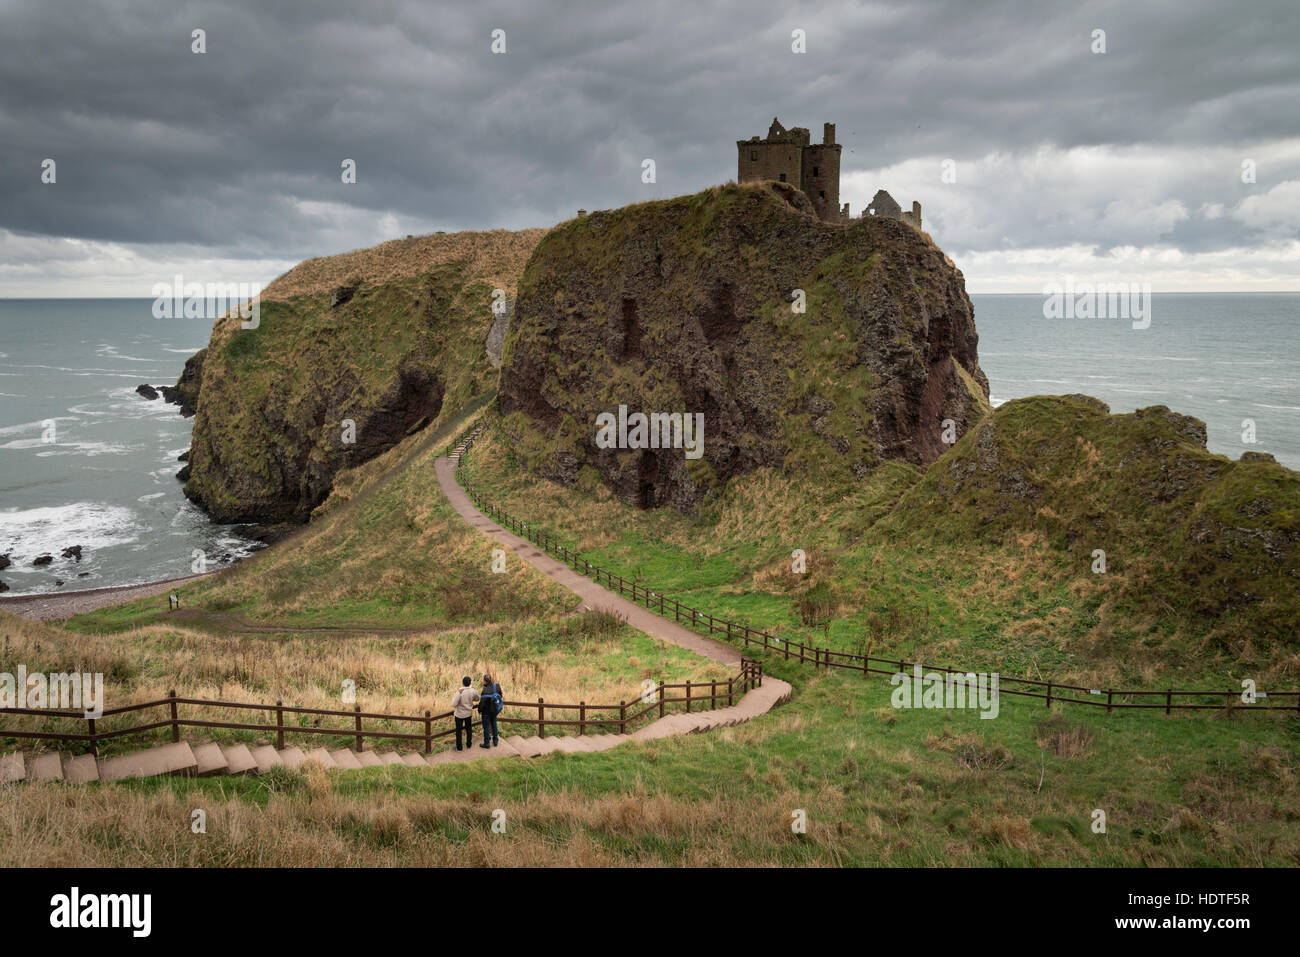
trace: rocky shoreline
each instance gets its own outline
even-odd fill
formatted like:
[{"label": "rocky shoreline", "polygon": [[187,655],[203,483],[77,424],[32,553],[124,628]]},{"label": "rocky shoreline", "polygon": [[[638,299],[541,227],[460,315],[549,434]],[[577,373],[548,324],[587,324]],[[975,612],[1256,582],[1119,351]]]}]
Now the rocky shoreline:
[{"label": "rocky shoreline", "polygon": [[193,575],[141,584],[107,587],[53,594],[42,593],[0,597],[0,609],[30,620],[47,621],[59,621],[92,611],[144,597],[161,594],[181,584],[215,573],[216,570],[200,575]]}]

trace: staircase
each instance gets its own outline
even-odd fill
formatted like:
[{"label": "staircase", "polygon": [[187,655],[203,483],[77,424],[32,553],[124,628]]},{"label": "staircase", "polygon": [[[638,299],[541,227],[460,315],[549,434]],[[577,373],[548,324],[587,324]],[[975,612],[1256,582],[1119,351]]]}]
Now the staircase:
[{"label": "staircase", "polygon": [[311,760],[328,770],[358,770],[368,767],[399,764],[420,768],[473,761],[488,758],[534,758],[560,751],[570,753],[602,751],[632,740],[651,740],[675,735],[692,734],[735,725],[767,712],[790,697],[790,687],[768,676],[761,687],[751,689],[735,706],[709,711],[669,715],[628,735],[607,734],[539,737],[503,736],[498,746],[483,750],[476,739],[468,749],[458,752],[453,747],[426,756],[411,752],[317,748],[306,750],[292,745],[281,750],[270,746],[171,743],[120,756],[97,758],[90,754],[67,756],[52,752],[29,754],[15,752],[0,756],[0,782],[11,784],[24,781],[110,782],[126,778],[171,775],[203,777],[225,775],[262,774],[277,766],[295,768]]},{"label": "staircase", "polygon": [[480,425],[457,446],[448,457],[453,464],[459,463],[460,459],[474,442],[486,429],[486,425]]}]

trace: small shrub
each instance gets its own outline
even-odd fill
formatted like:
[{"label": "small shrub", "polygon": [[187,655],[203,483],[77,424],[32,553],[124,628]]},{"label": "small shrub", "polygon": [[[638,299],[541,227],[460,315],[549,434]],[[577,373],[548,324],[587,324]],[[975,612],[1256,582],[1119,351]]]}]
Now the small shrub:
[{"label": "small shrub", "polygon": [[1084,726],[1071,724],[1062,716],[1058,716],[1038,722],[1036,739],[1038,746],[1059,757],[1073,758],[1086,756],[1095,740],[1095,732]]}]

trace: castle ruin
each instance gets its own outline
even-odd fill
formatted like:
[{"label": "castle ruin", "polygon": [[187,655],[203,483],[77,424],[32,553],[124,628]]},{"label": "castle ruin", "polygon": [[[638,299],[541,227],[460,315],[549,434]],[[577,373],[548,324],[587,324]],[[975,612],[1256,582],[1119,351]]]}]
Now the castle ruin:
[{"label": "castle ruin", "polygon": [[[738,154],[737,183],[775,181],[792,184],[806,194],[819,218],[830,223],[850,220],[849,204],[839,204],[840,163],[842,147],[835,142],[836,124],[824,123],[822,144],[812,144],[809,129],[798,127],[786,130],[775,116],[765,139],[753,138],[737,141]],[[879,189],[863,216],[874,215],[902,220],[917,229],[921,230],[921,208],[919,202],[913,202],[911,212],[903,211],[887,192]]]}]

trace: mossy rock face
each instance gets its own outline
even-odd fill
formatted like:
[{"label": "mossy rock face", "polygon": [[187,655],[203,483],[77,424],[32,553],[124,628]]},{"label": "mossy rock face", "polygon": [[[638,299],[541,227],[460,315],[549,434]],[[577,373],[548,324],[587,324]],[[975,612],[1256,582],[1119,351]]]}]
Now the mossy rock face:
[{"label": "mossy rock face", "polygon": [[[515,285],[500,276],[520,267],[542,231],[522,233],[461,234],[466,241],[439,237],[435,262],[419,243],[395,243],[336,258],[357,276],[341,279],[331,274],[331,260],[311,260],[274,282],[263,295],[258,328],[244,330],[235,315],[217,321],[202,363],[201,396],[193,432],[186,494],[219,522],[303,522],[328,495],[338,470],[360,464],[396,445],[402,438],[492,387],[495,375],[482,346],[492,322],[493,287],[512,293]],[[363,280],[367,268],[384,277],[374,283]],[[405,246],[411,247],[407,262],[392,262]]]},{"label": "mossy rock face", "polygon": [[[921,233],[898,221],[871,217],[846,224],[826,224],[807,211],[803,195],[772,184],[748,184],[588,215],[555,227],[538,246],[525,271],[504,352],[499,399],[505,425],[526,467],[571,486],[589,465],[624,502],[641,505],[649,485],[656,503],[689,511],[733,477],[766,466],[801,472],[825,486],[850,482],[882,461],[894,459],[924,466],[942,455],[945,418],[962,430],[987,409],[988,382],[978,365],[973,314],[961,274]],[[624,404],[630,412],[704,414],[703,458],[689,461],[681,449],[635,450],[598,448],[595,418]],[[806,311],[795,312],[796,289],[806,296]]]},{"label": "mossy rock face", "polygon": [[[1017,539],[1043,542],[1071,576],[1104,592],[1109,600],[1137,617],[1143,607],[1176,611],[1196,632],[1234,636],[1227,651],[1237,655],[1245,648],[1240,636],[1250,634],[1257,647],[1294,655],[1300,615],[1300,474],[1271,461],[1245,457],[1239,462],[1207,451],[1205,423],[1158,406],[1113,416],[1103,402],[1083,395],[1031,397],[1007,402],[965,434],[945,458],[935,463],[874,532],[899,547],[938,543],[940,548],[984,550]],[[1105,552],[1105,572],[1098,572],[1097,551]]]}]

